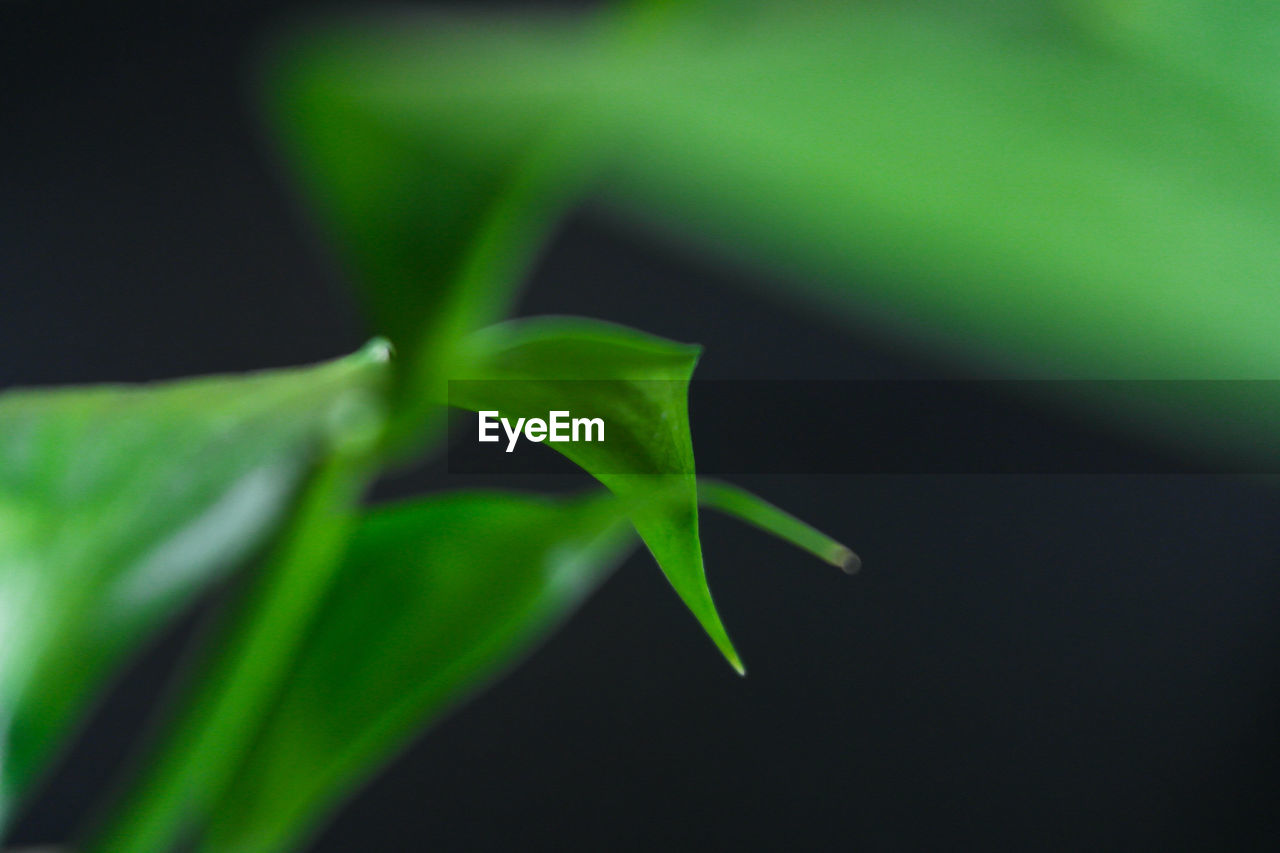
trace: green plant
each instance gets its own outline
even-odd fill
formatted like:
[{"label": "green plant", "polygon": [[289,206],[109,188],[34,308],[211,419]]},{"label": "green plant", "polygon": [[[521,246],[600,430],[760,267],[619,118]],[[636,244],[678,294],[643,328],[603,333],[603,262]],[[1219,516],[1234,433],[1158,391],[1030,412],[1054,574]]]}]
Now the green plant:
[{"label": "green plant", "polygon": [[[320,815],[432,719],[523,653],[566,615],[641,540],[732,667],[745,672],[707,590],[698,535],[699,495],[687,414],[687,386],[700,350],[601,322],[550,319],[479,328],[502,314],[522,255],[503,231],[511,214],[498,202],[490,223],[450,227],[449,213],[391,223],[345,197],[349,240],[376,224],[362,272],[373,303],[395,296],[380,321],[400,349],[379,338],[352,356],[311,368],[143,386],[7,392],[0,400],[0,710],[3,764],[0,823],[8,819],[110,674],[135,648],[215,581],[247,567],[189,673],[184,695],[137,782],[88,843],[89,849],[163,851],[194,837],[202,849],[283,850],[303,840]],[[361,507],[365,487],[388,465],[438,446],[446,379],[483,379],[454,404],[517,410],[526,405],[563,406],[561,380],[590,380],[580,401],[609,422],[609,442],[567,446],[566,454],[607,487],[606,493],[561,500],[498,491],[446,493],[390,506]],[[713,484],[700,501],[776,533],[847,569],[852,552],[751,495]],[[368,172],[346,187],[354,194],[379,184]],[[422,238],[440,240],[444,253],[417,245]]]},{"label": "green plant", "polygon": [[[686,408],[687,384],[699,351],[600,322],[520,321],[460,338],[447,369],[482,381],[489,396],[475,404],[517,410],[531,398],[562,406],[554,380],[592,379],[585,401],[611,425],[609,443],[567,446],[569,454],[613,493],[561,501],[501,492],[445,494],[395,506],[360,510],[360,494],[387,460],[389,427],[406,411],[429,413],[414,392],[400,403],[390,346],[379,339],[351,357],[314,368],[146,387],[9,393],[0,404],[0,549],[7,634],[0,668],[8,717],[5,781],[6,808],[27,788],[108,671],[170,614],[238,563],[256,564],[209,645],[158,754],[103,836],[103,850],[164,850],[199,827],[209,849],[276,849],[295,843],[325,807],[451,702],[520,653],[566,615],[631,546],[634,529],[732,666],[744,671],[707,591],[697,530],[698,496]],[[848,550],[746,493],[717,485],[702,500],[790,539],[837,565],[848,566]],[[402,435],[431,430],[425,421]]]},{"label": "green plant", "polygon": [[[114,667],[210,584],[247,565],[151,763],[89,849],[161,851],[192,834],[205,849],[271,850],[297,844],[320,814],[419,727],[547,632],[640,537],[722,654],[742,668],[706,589],[697,524],[700,499],[847,567],[848,550],[748,494],[695,479],[684,395],[697,350],[605,324],[563,320],[502,323],[524,269],[562,210],[590,192],[645,220],[672,219],[737,255],[803,272],[803,296],[882,323],[928,347],[1012,372],[1057,376],[1274,379],[1278,371],[1280,233],[1276,6],[1249,2],[1064,0],[922,3],[642,3],[587,19],[368,23],[320,28],[293,40],[265,70],[268,116],[316,214],[348,269],[382,341],[322,367],[153,387],[11,392],[0,398],[0,817],[3,824]],[[360,495],[380,469],[438,446],[449,378],[484,379],[513,397],[453,401],[474,408],[546,408],[556,380],[607,380],[598,399],[628,442],[571,453],[609,491],[564,501],[503,493],[444,494],[393,507],[363,509]],[[1258,402],[1230,397],[1198,408],[1126,399],[1143,428],[1274,455],[1269,432],[1224,429]]]},{"label": "green plant", "polygon": [[[638,531],[675,588],[734,667],[743,671],[707,590],[697,529],[698,495],[684,398],[698,351],[600,322],[523,321],[462,338],[453,368],[471,377],[520,379],[476,385],[499,393],[477,404],[511,409],[524,400],[503,398],[502,390],[559,405],[553,380],[595,378],[585,402],[609,421],[612,440],[569,454],[613,493],[562,501],[502,492],[449,493],[389,507],[358,509],[364,487],[386,461],[388,427],[397,413],[389,345],[377,340],[355,355],[315,368],[138,388],[118,387],[9,393],[0,404],[0,543],[6,635],[0,667],[8,716],[5,780],[6,808],[27,788],[109,670],[167,617],[238,563],[256,564],[208,647],[163,747],[105,836],[105,850],[161,850],[203,822],[209,849],[274,849],[294,842],[318,813],[441,710],[519,653],[565,616],[630,548]],[[716,485],[702,501],[782,535],[838,565],[848,565],[849,551],[748,494]],[[671,465],[669,473],[647,473],[654,458]]]}]

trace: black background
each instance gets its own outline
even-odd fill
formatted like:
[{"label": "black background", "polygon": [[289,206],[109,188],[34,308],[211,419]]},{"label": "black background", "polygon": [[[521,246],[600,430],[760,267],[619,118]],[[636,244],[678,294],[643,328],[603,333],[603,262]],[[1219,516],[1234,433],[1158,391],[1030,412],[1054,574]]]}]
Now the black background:
[{"label": "black background", "polygon": [[[739,680],[720,659],[645,555],[636,556],[526,665],[417,743],[337,816],[316,844],[320,851],[555,849],[622,850],[1277,849],[1280,598],[1280,492],[1227,478],[1176,476],[769,476],[737,479],[855,546],[865,571],[850,579],[765,536],[711,515],[703,523],[711,587],[751,674]],[[123,3],[8,2],[0,12],[0,385],[142,380],[309,362],[353,350],[366,336],[334,270],[325,265],[255,129],[244,73],[258,37],[279,20],[281,3],[159,4]],[[520,312],[596,316],[706,346],[702,378],[868,378],[964,376],[962,366],[921,360],[872,332],[852,333],[761,288],[755,274],[725,266],[585,209],[564,225],[532,276]],[[125,675],[19,825],[16,842],[61,840],[101,796],[172,666],[189,618]],[[460,485],[437,461],[379,486],[380,497]],[[730,448],[735,435],[700,431],[695,412],[695,443]]]}]

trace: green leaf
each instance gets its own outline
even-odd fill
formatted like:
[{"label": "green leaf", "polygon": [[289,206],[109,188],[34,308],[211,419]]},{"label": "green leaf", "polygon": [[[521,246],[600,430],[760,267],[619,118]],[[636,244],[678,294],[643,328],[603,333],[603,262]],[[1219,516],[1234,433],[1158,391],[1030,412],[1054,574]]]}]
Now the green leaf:
[{"label": "green leaf", "polygon": [[10,814],[117,663],[200,590],[260,549],[289,512],[317,461],[377,423],[387,357],[386,345],[376,342],[356,355],[319,367],[143,386],[108,386],[48,391],[13,391],[0,396],[0,762],[0,824]]},{"label": "green leaf", "polygon": [[745,670],[718,616],[706,580],[699,535],[696,477],[687,406],[688,384],[700,353],[697,347],[679,344],[604,322],[560,318],[513,321],[484,329],[467,339],[449,387],[449,405],[476,411],[496,410],[507,418],[546,418],[550,410],[566,410],[577,416],[604,419],[606,441],[557,443],[550,445],[599,480],[622,501],[639,534],[672,585],[724,656],[740,674]]},{"label": "green leaf", "polygon": [[[1280,375],[1280,295],[1280,50],[1280,16],[1272,3],[1175,0],[1138,4],[1088,0],[965,3],[666,4],[662,14],[636,15],[633,40],[613,43],[609,29],[556,19],[492,27],[436,18],[396,18],[393,32],[316,43],[313,60],[343,70],[342,96],[365,120],[398,121],[435,140],[467,132],[467,147],[511,157],[519,128],[565,124],[584,130],[583,162],[602,164],[592,186],[623,211],[776,271],[767,280],[787,294],[838,309],[861,325],[874,324],[937,354],[961,355],[976,369],[1030,377],[1189,379],[1273,379]],[[1204,445],[1223,442],[1222,429],[1176,418],[1170,425]],[[1227,424],[1249,417],[1242,405],[1219,420]]]},{"label": "green leaf", "polygon": [[[1280,372],[1274,329],[1280,328],[1280,160],[1274,116],[1159,65],[1100,50],[1048,16],[997,15],[981,3],[762,7],[727,34],[707,26],[678,26],[653,54],[650,85],[619,106],[628,130],[612,188],[621,203],[671,218],[750,257],[809,273],[775,279],[924,342],[1031,375],[1151,378],[1275,378]],[[1272,52],[1266,70],[1273,80],[1280,63]]]},{"label": "green leaf", "polygon": [[605,494],[559,501],[511,493],[452,493],[375,509],[357,526],[348,554],[297,653],[297,660],[208,826],[203,850],[267,851],[289,849],[314,828],[320,817],[426,725],[520,658],[564,620],[628,553],[634,541],[617,501]]}]

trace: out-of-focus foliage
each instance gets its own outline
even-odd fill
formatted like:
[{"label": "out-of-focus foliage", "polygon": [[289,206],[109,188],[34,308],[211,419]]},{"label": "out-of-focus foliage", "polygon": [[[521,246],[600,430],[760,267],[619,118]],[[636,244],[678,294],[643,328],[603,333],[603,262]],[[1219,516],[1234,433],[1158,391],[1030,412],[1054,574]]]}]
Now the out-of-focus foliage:
[{"label": "out-of-focus foliage", "polygon": [[[315,617],[280,693],[217,808],[212,809],[204,850],[285,850],[312,831],[327,810],[422,727],[512,662],[562,621],[634,546],[623,501],[601,494],[558,501],[499,491],[445,495],[372,510],[356,529],[349,552]],[[707,504],[757,525],[848,571],[856,558],[849,549],[753,495],[723,482],[703,481],[700,492]]]},{"label": "out-of-focus foliage", "polygon": [[[1105,378],[1278,378],[1280,301],[1280,6],[1236,1],[916,2],[666,4],[660,11],[583,22],[510,22],[484,27],[428,17],[312,40],[292,55],[287,78],[360,115],[363,126],[391,127],[434,143],[466,133],[468,147],[500,152],[537,120],[577,130],[563,158],[597,165],[593,187],[615,203],[693,237],[779,267],[774,282],[905,334],[924,345],[1015,375]],[[351,157],[377,159],[373,149],[355,149]]]},{"label": "out-of-focus foliage", "polygon": [[373,510],[358,526],[346,558],[315,617],[279,695],[213,817],[203,849],[256,851],[284,849],[315,822],[324,810],[420,729],[484,680],[506,668],[562,621],[629,551],[634,541],[617,501],[604,494],[564,501],[497,492],[452,494]]},{"label": "out-of-focus foliage", "polygon": [[[468,20],[408,16],[303,33],[267,67],[268,105],[290,161],[359,288],[375,325],[403,354],[391,375],[368,354],[312,371],[137,391],[21,392],[0,401],[0,821],[116,661],[204,585],[254,554],[266,554],[219,626],[152,766],[98,842],[99,850],[165,851],[192,834],[213,848],[272,849],[294,842],[318,815],[412,731],[520,653],[573,606],[616,558],[615,517],[629,519],[721,650],[738,665],[705,586],[684,391],[697,351],[615,329],[520,324],[471,335],[504,314],[528,262],[564,207],[586,193],[775,270],[777,284],[980,366],[1024,376],[1280,379],[1280,6],[1253,0],[993,0],[866,2],[638,4],[592,17]],[[546,411],[550,380],[607,380],[596,398],[626,439],[619,450],[572,444],[568,454],[615,493],[562,505],[511,496],[453,496],[359,516],[358,495],[389,454],[428,444],[450,377],[505,383],[501,399],[458,399],[459,405]],[[748,495],[704,484],[704,500],[849,567],[848,550]],[[1163,412],[1174,428],[1209,443],[1240,439],[1259,400],[1233,391],[1219,396],[1222,418],[1206,420],[1137,400],[1130,412]]]},{"label": "out-of-focus foliage", "polygon": [[[1026,375],[1149,378],[1278,378],[1280,305],[1275,284],[1280,267],[1280,159],[1274,112],[1184,71],[1109,47],[1051,5],[1010,11],[1004,4],[851,3],[828,7],[796,4],[763,9],[755,21],[703,31],[691,24],[655,54],[655,74],[670,74],[625,108],[629,147],[619,158],[614,193],[626,203],[671,215],[754,256],[813,273],[813,294],[942,346]],[[1241,14],[1243,5],[1227,3],[1218,16]],[[1149,3],[1147,14],[1159,18],[1161,3]]]},{"label": "out-of-focus foliage", "polygon": [[[596,128],[576,113],[578,95],[530,98],[519,87],[499,96],[398,78],[374,92],[359,50],[342,69],[349,35],[340,31],[303,46],[271,81],[284,147],[351,269],[375,325],[389,336],[402,356],[388,367],[389,346],[381,342],[331,366],[239,379],[200,380],[160,387],[9,393],[0,404],[0,828],[120,659],[217,578],[242,564],[257,564],[224,605],[142,772],[87,847],[115,851],[163,851],[194,840],[216,849],[273,849],[290,843],[332,802],[420,725],[519,655],[576,604],[621,554],[620,519],[634,528],[724,655],[742,671],[707,590],[698,533],[696,484],[686,398],[698,350],[612,326],[558,321],[475,330],[505,313],[528,259],[590,167]],[[446,497],[362,517],[357,505],[368,483],[388,461],[439,439],[435,426],[449,377],[504,381],[509,392],[476,403],[517,411],[576,405],[609,419],[610,441],[573,447],[567,454],[614,493],[562,505],[502,495]],[[539,46],[559,43],[566,53],[629,54],[660,19],[622,17],[596,25],[537,27]],[[821,535],[746,496],[722,507],[813,550]],[[599,382],[573,399],[555,398],[552,379]],[[520,26],[495,33],[516,48],[532,31]],[[437,115],[460,109],[444,126]]]},{"label": "out-of-focus foliage", "polygon": [[339,452],[377,426],[386,362],[386,346],[376,343],[357,354],[321,367],[144,387],[109,386],[61,391],[16,391],[0,397],[0,760],[0,819],[7,815],[69,730],[79,710],[121,658],[198,591],[263,545],[287,514],[318,460]]}]

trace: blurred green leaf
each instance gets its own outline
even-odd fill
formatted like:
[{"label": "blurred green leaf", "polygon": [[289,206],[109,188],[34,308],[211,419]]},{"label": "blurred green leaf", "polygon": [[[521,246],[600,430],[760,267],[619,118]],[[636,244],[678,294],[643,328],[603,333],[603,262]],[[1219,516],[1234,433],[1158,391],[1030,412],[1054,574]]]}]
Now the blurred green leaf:
[{"label": "blurred green leaf", "polygon": [[628,553],[634,540],[618,502],[605,494],[558,501],[511,493],[455,493],[373,509],[356,529],[348,554],[297,653],[297,661],[211,821],[202,850],[270,851],[288,849],[312,829],[323,814],[426,725],[523,655],[561,623]]},{"label": "blurred green leaf", "polygon": [[735,27],[677,27],[652,56],[654,79],[619,106],[628,130],[611,187],[622,202],[660,213],[754,258],[819,275],[777,279],[924,341],[1029,375],[1162,378],[1276,378],[1280,371],[1274,331],[1280,327],[1280,160],[1272,118],[1156,64],[1099,49],[1052,16],[994,15],[986,4],[857,4],[762,7]]},{"label": "blurred green leaf", "polygon": [[0,823],[7,817],[120,660],[200,590],[259,549],[287,515],[317,461],[377,420],[386,365],[386,345],[376,342],[357,354],[320,367],[151,385],[8,392],[0,397],[0,762]]},{"label": "blurred green leaf", "polygon": [[357,502],[372,473],[373,452],[382,436],[367,432],[332,452],[309,482],[288,525],[280,531],[272,548],[236,595],[218,613],[219,619],[198,647],[199,655],[185,671],[181,694],[141,768],[141,776],[124,790],[125,795],[109,812],[105,826],[96,827],[81,849],[118,853],[160,853],[181,845],[197,831],[234,776],[235,770],[291,668],[309,622],[319,608],[346,551],[348,539],[358,519]]},{"label": "blurred green leaf", "polygon": [[679,344],[605,322],[560,318],[511,321],[480,330],[466,340],[449,386],[449,404],[474,411],[497,410],[506,418],[546,418],[549,410],[567,410],[578,416],[604,419],[606,441],[554,443],[550,445],[598,479],[623,502],[629,517],[670,583],[732,666],[741,673],[744,668],[717,614],[706,580],[699,536],[696,476],[688,414],[688,384],[700,353],[699,347]]},{"label": "blurred green leaf", "polygon": [[[583,162],[599,166],[592,185],[618,207],[679,235],[775,268],[768,280],[791,295],[839,308],[864,326],[871,322],[934,352],[963,355],[973,368],[1030,377],[1226,379],[1280,377],[1280,299],[1275,284],[1280,275],[1280,15],[1270,3],[1061,1],[920,3],[669,3],[620,47],[608,29],[553,19],[494,27],[444,18],[400,16],[392,26],[313,41],[309,67],[337,69],[352,134],[370,121],[400,123],[425,137],[452,139],[466,127],[467,146],[512,157],[516,128],[567,123],[579,129]],[[1173,421],[1184,435],[1221,442],[1221,432]]]},{"label": "blurred green leaf", "polygon": [[[631,549],[634,541],[623,502],[602,494],[557,500],[501,491],[446,494],[373,509],[357,527],[347,556],[295,653],[297,660],[219,803],[213,808],[201,850],[269,851],[291,849],[313,831],[329,811],[421,730],[515,662],[565,620]],[[710,505],[756,524],[848,570],[853,552],[746,491],[724,483],[709,483],[702,497]]]}]

